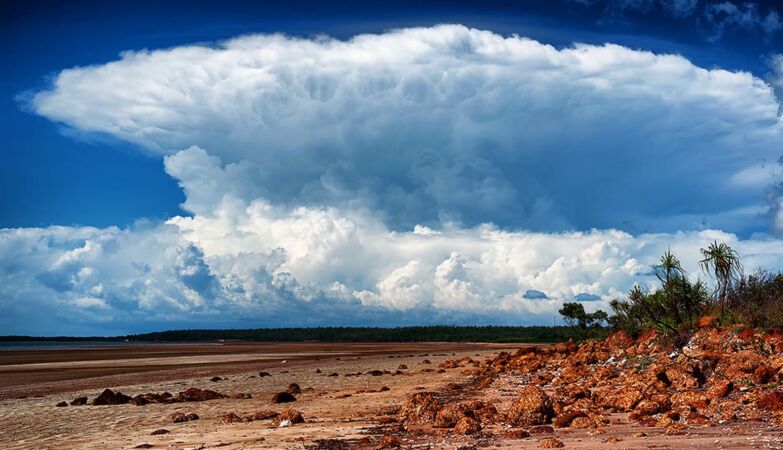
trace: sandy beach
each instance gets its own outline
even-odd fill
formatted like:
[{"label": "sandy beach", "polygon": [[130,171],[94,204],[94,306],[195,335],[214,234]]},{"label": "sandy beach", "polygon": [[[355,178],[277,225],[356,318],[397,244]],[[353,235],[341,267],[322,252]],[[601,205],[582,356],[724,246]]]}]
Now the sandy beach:
[{"label": "sandy beach", "polygon": [[[269,448],[313,449],[354,448],[383,448],[384,438],[396,435],[394,444],[404,448],[537,448],[554,435],[568,448],[598,448],[609,445],[615,448],[780,448],[782,427],[760,422],[694,428],[680,436],[666,436],[661,428],[641,428],[622,414],[611,415],[611,423],[599,432],[592,430],[558,429],[528,436],[514,434],[503,425],[493,424],[470,436],[462,436],[447,429],[401,430],[393,418],[405,400],[415,392],[432,392],[444,401],[482,400],[493,403],[499,411],[507,411],[519,391],[521,383],[515,376],[499,376],[492,385],[480,388],[471,383],[471,375],[462,367],[439,369],[440,363],[461,358],[482,361],[494,358],[501,350],[516,351],[521,345],[467,344],[284,344],[165,345],[145,347],[3,352],[0,367],[0,447],[10,449],[52,449],[75,448],[121,449],[144,448],[193,449],[219,448],[234,449]],[[197,402],[107,405],[55,406],[82,396],[94,399],[105,387],[132,396],[145,393],[180,392],[188,388],[215,390],[228,398]],[[264,412],[282,413],[292,407],[301,413],[305,422],[281,427],[274,418],[246,421],[240,420]],[[273,395],[286,390],[292,382],[302,387],[294,403],[272,404]],[[200,419],[173,424],[172,415],[195,413]]]}]

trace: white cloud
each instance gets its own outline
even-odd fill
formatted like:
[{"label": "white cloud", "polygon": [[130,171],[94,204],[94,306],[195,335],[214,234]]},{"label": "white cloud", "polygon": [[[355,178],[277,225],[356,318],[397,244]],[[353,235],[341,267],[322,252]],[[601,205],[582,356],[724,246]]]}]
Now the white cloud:
[{"label": "white cloud", "polygon": [[735,3],[731,1],[723,1],[709,4],[705,7],[704,14],[706,21],[711,27],[714,34],[712,38],[720,38],[729,30],[738,29],[748,31],[756,31],[769,37],[775,35],[783,29],[783,23],[778,12],[772,8],[765,12],[760,9],[758,3],[750,2]]},{"label": "white cloud", "polygon": [[[761,233],[742,239],[758,229],[763,177],[756,168],[761,160],[777,161],[783,130],[772,86],[749,74],[699,68],[680,56],[654,54],[611,45],[558,49],[530,40],[451,25],[358,36],[347,42],[262,35],[242,37],[213,47],[196,46],[126,53],[117,62],[62,71],[51,88],[32,97],[35,111],[83,132],[108,133],[165,156],[164,168],[183,187],[187,216],[172,217],[164,223],[139,223],[127,229],[76,227],[0,230],[0,328],[13,332],[84,329],[87,322],[100,334],[179,326],[394,325],[421,323],[549,323],[563,301],[586,298],[593,309],[626,292],[634,282],[654,283],[649,268],[668,247],[677,253],[694,276],[698,274],[698,249],[715,239],[728,242],[744,256],[746,267],[783,268],[783,243]],[[637,234],[615,230],[630,220]],[[23,319],[45,312],[35,325]]]},{"label": "white cloud", "polygon": [[[591,309],[607,307],[607,300],[622,295],[636,282],[654,286],[651,266],[668,247],[680,256],[692,276],[698,276],[698,249],[715,239],[729,243],[743,255],[746,267],[783,268],[783,241],[760,237],[742,240],[729,233],[712,230],[634,235],[614,230],[556,233],[505,231],[488,224],[470,228],[450,226],[424,233],[418,230],[392,231],[376,215],[328,207],[274,206],[261,197],[245,201],[229,190],[198,207],[210,212],[175,218],[158,225],[140,223],[128,229],[60,227],[0,230],[0,297],[6,310],[0,322],[4,330],[22,332],[56,320],[57,330],[78,329],[85,321],[102,332],[123,332],[177,326],[254,326],[437,323],[548,323],[563,301],[584,300]],[[189,161],[187,174],[177,180],[190,187],[206,172],[221,180],[234,170],[196,147],[168,157],[166,167],[173,170],[172,161]],[[49,319],[34,324],[19,319],[32,309]],[[190,192],[197,198],[206,198],[199,192]]]},{"label": "white cloud", "polygon": [[[375,211],[391,228],[410,229],[416,224],[436,228],[451,222],[470,227],[489,221],[505,228],[551,230],[624,227],[631,222],[636,230],[673,231],[694,226],[691,222],[673,220],[685,211],[721,228],[735,225],[721,222],[723,213],[762,203],[764,194],[755,186],[727,185],[724,180],[763,159],[776,161],[783,143],[783,128],[772,86],[748,73],[700,68],[681,56],[655,54],[614,45],[581,45],[560,49],[521,37],[507,37],[454,24],[357,36],[345,42],[324,38],[309,40],[276,35],[250,35],[209,46],[188,46],[162,50],[126,52],[116,62],[61,71],[50,88],[33,95],[30,105],[37,113],[85,133],[107,133],[164,156],[196,144],[229,164],[224,180],[207,173],[185,174],[190,168],[174,159],[168,161],[170,173],[188,176],[193,184],[213,186],[195,193],[186,185],[187,208],[193,212],[228,188],[245,200],[262,196],[272,204],[327,206]],[[765,228],[763,221],[749,215],[735,231],[745,234]],[[671,205],[686,202],[682,209]]]}]

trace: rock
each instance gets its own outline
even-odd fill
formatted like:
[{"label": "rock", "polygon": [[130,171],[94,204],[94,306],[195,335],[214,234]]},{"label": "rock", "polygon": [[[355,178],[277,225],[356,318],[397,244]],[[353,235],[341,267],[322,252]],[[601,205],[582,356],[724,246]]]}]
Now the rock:
[{"label": "rock", "polygon": [[222,380],[223,379],[219,376],[215,376],[211,378],[210,381],[214,382],[218,382]]},{"label": "rock", "polygon": [[550,423],[555,414],[550,398],[539,387],[532,385],[526,385],[520,390],[520,394],[518,398],[513,404],[507,414],[507,419],[510,424],[517,426],[530,426]]},{"label": "rock", "polygon": [[232,412],[217,416],[216,420],[218,424],[227,424],[243,422],[243,419],[236,414]]},{"label": "rock", "polygon": [[204,390],[197,388],[189,388],[184,391],[178,394],[175,399],[176,402],[196,402],[212,400],[217,399],[222,399],[226,396],[213,390]]},{"label": "rock", "polygon": [[706,393],[709,398],[713,400],[717,400],[722,399],[726,397],[730,394],[734,387],[733,382],[728,380],[720,380],[713,383]]},{"label": "rock", "polygon": [[774,391],[767,394],[760,398],[757,402],[757,406],[762,409],[772,411],[779,411],[783,410],[783,391]]},{"label": "rock", "polygon": [[710,419],[706,416],[697,412],[692,412],[688,414],[684,422],[692,426],[702,426],[710,424]]},{"label": "rock", "polygon": [[390,388],[386,386],[382,386],[379,390],[378,392],[383,392],[390,391]]},{"label": "rock", "polygon": [[773,377],[775,375],[775,371],[770,367],[766,365],[761,365],[757,367],[753,374],[752,379],[756,384],[765,384],[769,382]]},{"label": "rock", "polygon": [[453,428],[461,418],[468,415],[472,416],[473,412],[468,409],[466,405],[462,404],[451,404],[439,409],[435,417],[433,426],[437,428]]},{"label": "rock", "polygon": [[160,435],[169,434],[170,432],[169,430],[165,429],[157,429],[150,433],[150,435]]},{"label": "rock", "polygon": [[81,397],[78,397],[71,401],[69,405],[76,406],[86,405],[89,399],[85,396]]},{"label": "rock", "polygon": [[277,417],[280,414],[274,411],[262,410],[263,411],[258,411],[249,416],[248,416],[252,421],[261,420],[265,420]]},{"label": "rock", "polygon": [[302,391],[300,387],[297,383],[291,383],[288,387],[286,391],[287,393],[292,394],[300,394]]},{"label": "rock", "polygon": [[142,395],[138,395],[132,398],[131,399],[129,403],[130,403],[136,406],[142,406],[147,404],[150,402]]},{"label": "rock", "polygon": [[591,428],[595,427],[595,424],[592,419],[586,416],[581,417],[577,417],[572,420],[570,424],[570,428],[578,429],[582,429]]},{"label": "rock", "polygon": [[[294,424],[302,423],[305,421],[302,414],[298,411],[293,409],[289,409],[284,412],[278,415],[276,419],[276,427],[295,425]],[[288,425],[282,425],[287,421]]]},{"label": "rock", "polygon": [[503,432],[503,436],[507,439],[523,439],[528,438],[531,436],[529,432],[521,429],[515,430],[508,430]]},{"label": "rock", "polygon": [[260,371],[258,375],[260,377],[269,377],[272,375],[268,372],[264,371]]},{"label": "rock", "polygon": [[404,364],[400,364],[398,367],[398,370],[404,370],[408,369],[408,366]]},{"label": "rock", "polygon": [[338,375],[338,373],[334,372],[332,373],[331,373],[327,376],[330,377],[337,377]]},{"label": "rock", "polygon": [[190,413],[186,414],[181,412],[175,412],[171,417],[172,423],[180,423],[189,421],[198,420],[199,416],[195,413]]},{"label": "rock", "polygon": [[370,370],[372,371],[368,371],[367,374],[373,376],[379,376],[383,375],[383,372],[379,370]]},{"label": "rock", "polygon": [[479,400],[475,400],[467,403],[467,407],[479,421],[485,424],[492,423],[496,418],[497,414],[497,410],[493,404]]},{"label": "rock", "polygon": [[538,446],[540,448],[560,448],[565,447],[565,444],[561,441],[555,438],[548,438],[541,441]]},{"label": "rock", "polygon": [[321,369],[316,369],[315,373],[320,374],[321,372],[322,374]]},{"label": "rock", "polygon": [[422,360],[421,364],[431,364],[431,361],[427,359],[423,359],[425,360]]},{"label": "rock", "polygon": [[530,434],[549,434],[554,433],[554,431],[553,427],[546,425],[537,425],[539,426],[534,426],[532,427],[528,430]]},{"label": "rock", "polygon": [[570,426],[574,419],[581,417],[587,417],[587,414],[580,410],[571,410],[558,415],[557,416],[553,423],[555,427],[561,428],[565,428]]},{"label": "rock", "polygon": [[651,400],[646,399],[639,402],[636,406],[631,414],[633,419],[646,416],[651,416],[658,413],[662,411],[662,407],[658,402]]},{"label": "rock", "polygon": [[134,447],[134,448],[139,449],[147,449],[155,447],[151,444],[147,443],[143,443]]},{"label": "rock", "polygon": [[288,392],[280,392],[276,394],[272,398],[271,402],[276,404],[280,403],[284,403],[293,402],[297,400],[296,397]]},{"label": "rock", "polygon": [[241,400],[248,399],[252,399],[252,395],[249,393],[235,393],[228,395],[228,398],[237,400],[237,399]]},{"label": "rock", "polygon": [[397,448],[401,446],[399,439],[392,435],[386,434],[381,439],[378,443],[376,449],[380,450],[382,449]]},{"label": "rock", "polygon": [[61,401],[54,406],[59,407],[67,407],[68,405],[68,403],[64,401]]},{"label": "rock", "polygon": [[437,412],[440,408],[439,402],[435,399],[431,393],[425,392],[419,392],[409,396],[400,408],[397,417],[400,422],[404,422],[418,424],[424,424],[432,422],[435,418]]},{"label": "rock", "polygon": [[455,433],[461,435],[468,435],[477,433],[481,431],[481,426],[479,422],[474,417],[466,416],[462,416],[455,425],[454,430]]},{"label": "rock", "polygon": [[131,399],[132,398],[119,392],[115,392],[110,389],[105,389],[100,395],[93,400],[92,405],[115,405],[126,404],[130,402]]}]

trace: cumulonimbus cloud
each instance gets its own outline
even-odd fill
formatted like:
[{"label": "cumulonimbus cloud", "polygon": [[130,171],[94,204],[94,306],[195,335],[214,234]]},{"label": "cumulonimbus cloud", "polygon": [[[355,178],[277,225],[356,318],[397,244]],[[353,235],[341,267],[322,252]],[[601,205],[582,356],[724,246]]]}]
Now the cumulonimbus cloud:
[{"label": "cumulonimbus cloud", "polygon": [[692,229],[703,224],[746,234],[766,228],[758,214],[765,186],[727,183],[735,175],[777,160],[783,140],[783,125],[771,85],[748,73],[700,68],[681,56],[655,54],[614,45],[577,45],[560,49],[518,36],[508,37],[455,24],[357,36],[347,41],[296,38],[279,35],[251,35],[208,46],[188,46],[162,50],[126,52],[116,62],[61,71],[51,87],[32,96],[31,106],[37,113],[83,132],[108,134],[164,155],[196,144],[230,164],[257,163],[247,195],[260,195],[275,203],[365,208],[378,212],[390,227],[404,229],[420,223],[436,227],[451,221],[470,227],[489,221],[503,227],[542,231],[616,227],[635,232]]},{"label": "cumulonimbus cloud", "polygon": [[140,223],[126,229],[78,227],[0,230],[0,326],[9,332],[24,332],[34,325],[22,319],[44,310],[51,322],[85,332],[84,322],[96,333],[135,331],[176,326],[252,326],[441,323],[549,323],[562,301],[577,300],[597,309],[638,282],[652,286],[651,266],[665,249],[672,248],[696,277],[698,249],[713,240],[727,241],[745,257],[745,267],[783,268],[781,241],[754,232],[765,227],[758,214],[782,140],[783,128],[771,85],[747,73],[700,68],[680,56],[655,54],[611,45],[556,48],[527,39],[453,25],[359,36],[347,41],[266,35],[241,37],[221,44],[124,53],[117,62],[62,71],[49,89],[34,94],[30,105],[39,114],[84,133],[107,133],[163,156],[165,169],[184,189],[187,214],[160,223]]}]

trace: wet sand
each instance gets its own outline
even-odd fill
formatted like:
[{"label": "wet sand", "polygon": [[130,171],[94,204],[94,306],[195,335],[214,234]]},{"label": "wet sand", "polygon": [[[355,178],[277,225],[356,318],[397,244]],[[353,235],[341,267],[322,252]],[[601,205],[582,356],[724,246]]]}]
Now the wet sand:
[{"label": "wet sand", "polygon": [[98,389],[112,385],[126,385],[146,381],[167,381],[187,378],[240,373],[267,368],[278,368],[285,359],[287,366],[308,365],[324,359],[370,357],[405,353],[450,352],[509,348],[510,345],[459,343],[218,343],[203,344],[169,344],[137,346],[107,346],[62,350],[30,350],[0,351],[0,399],[45,395],[81,389]]}]

